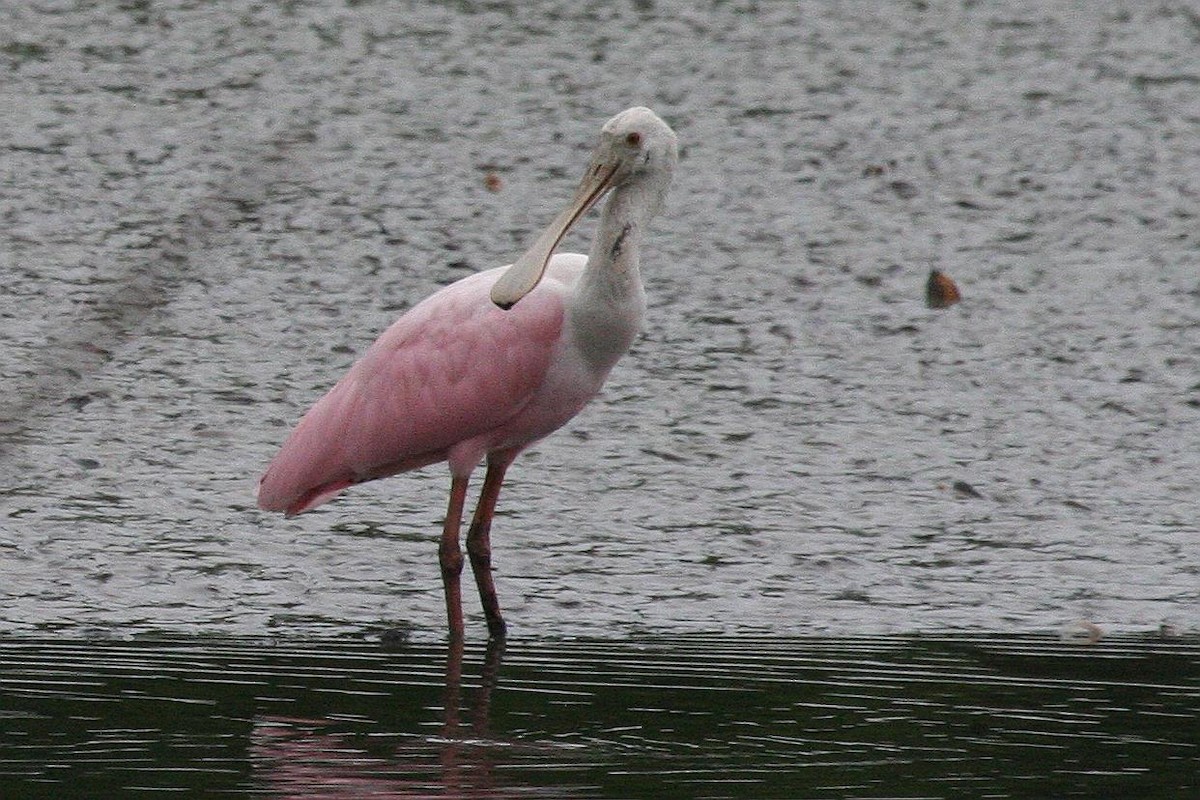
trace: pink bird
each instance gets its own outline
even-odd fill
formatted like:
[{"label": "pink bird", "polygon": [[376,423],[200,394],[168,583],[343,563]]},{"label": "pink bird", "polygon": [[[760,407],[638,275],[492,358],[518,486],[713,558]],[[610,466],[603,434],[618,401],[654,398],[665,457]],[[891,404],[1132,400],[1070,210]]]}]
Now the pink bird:
[{"label": "pink bird", "polygon": [[[458,540],[468,482],[475,467],[486,458],[487,472],[467,538],[467,549],[491,637],[501,639],[506,634],[492,575],[490,527],[505,471],[521,451],[565,424],[597,394],[609,372],[639,334],[646,305],[637,256],[644,229],[663,205],[677,159],[677,139],[672,129],[648,108],[636,107],[621,113],[606,122],[586,173],[570,203],[514,264],[469,276],[428,296],[387,329],[341,380],[302,417],[259,482],[258,506],[293,516],[323,504],[351,485],[446,461],[451,473],[450,499],[438,550],[452,641],[463,641],[460,581],[463,559]],[[609,196],[588,256],[553,252],[569,228],[605,194]]]}]

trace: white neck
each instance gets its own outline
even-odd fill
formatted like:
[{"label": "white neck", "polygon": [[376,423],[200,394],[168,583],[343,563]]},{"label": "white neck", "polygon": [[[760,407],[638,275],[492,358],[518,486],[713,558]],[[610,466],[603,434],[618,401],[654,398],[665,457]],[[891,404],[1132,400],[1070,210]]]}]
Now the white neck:
[{"label": "white neck", "polygon": [[635,181],[616,188],[610,196],[603,210],[596,235],[590,248],[587,265],[579,280],[571,311],[574,327],[583,351],[593,363],[607,371],[628,348],[640,330],[645,308],[645,298],[639,270],[639,250],[644,227],[652,217],[657,205],[642,183]]}]

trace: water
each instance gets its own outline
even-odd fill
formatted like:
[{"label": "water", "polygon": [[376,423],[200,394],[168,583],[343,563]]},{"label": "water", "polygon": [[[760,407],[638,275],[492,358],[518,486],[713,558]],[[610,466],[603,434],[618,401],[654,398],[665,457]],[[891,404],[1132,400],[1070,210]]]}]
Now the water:
[{"label": "water", "polygon": [[[1087,621],[1106,635],[1091,653],[1167,629],[1194,643],[1199,602],[1195,477],[1200,469],[1200,275],[1197,271],[1196,16],[1184,7],[1013,2],[981,4],[630,3],[596,10],[565,3],[43,3],[6,9],[0,31],[0,217],[0,634],[54,664],[46,644],[170,637],[203,650],[209,637],[296,642],[368,638],[400,625],[423,647],[437,648],[443,621],[434,543],[449,480],[438,468],[355,490],[321,511],[288,521],[253,508],[255,479],[293,422],[397,314],[442,284],[513,258],[570,194],[600,123],[625,106],[647,103],[676,128],[684,145],[675,189],[644,250],[649,327],[595,404],[513,467],[495,529],[497,581],[511,630],[520,641],[594,639],[629,646],[687,635],[786,643],[794,637],[1055,636]],[[921,288],[932,266],[958,281],[965,301],[943,312],[924,308]],[[1148,669],[1119,686],[1176,679]]]},{"label": "water", "polygon": [[1035,637],[896,637],[780,638],[657,637],[633,641],[574,640],[510,643],[506,651],[473,649],[448,656],[443,647],[410,645],[391,651],[346,641],[270,642],[199,639],[122,642],[2,641],[0,671],[5,691],[1,765],[9,791],[62,796],[63,787],[85,787],[86,797],[155,795],[203,788],[208,794],[256,797],[663,797],[667,798],[1188,797],[1198,788],[1194,719],[1200,708],[1200,652],[1194,644],[1129,640],[1099,649]]}]

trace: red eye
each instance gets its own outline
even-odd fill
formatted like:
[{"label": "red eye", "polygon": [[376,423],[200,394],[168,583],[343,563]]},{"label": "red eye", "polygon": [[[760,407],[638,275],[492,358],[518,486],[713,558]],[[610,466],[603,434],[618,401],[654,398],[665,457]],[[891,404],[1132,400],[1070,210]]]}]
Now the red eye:
[{"label": "red eye", "polygon": [[636,132],[630,132],[625,138],[626,143],[631,147],[639,147],[642,141],[642,137],[640,133],[635,131]]}]

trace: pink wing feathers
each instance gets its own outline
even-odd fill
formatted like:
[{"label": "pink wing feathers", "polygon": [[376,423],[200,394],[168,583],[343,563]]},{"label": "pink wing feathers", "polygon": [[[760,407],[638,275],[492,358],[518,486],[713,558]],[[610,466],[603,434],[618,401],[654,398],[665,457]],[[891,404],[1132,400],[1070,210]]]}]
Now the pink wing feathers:
[{"label": "pink wing feathers", "polygon": [[501,427],[519,413],[543,381],[562,330],[563,302],[559,285],[542,285],[508,312],[498,309],[487,294],[501,270],[492,270],[462,279],[425,299],[390,326],[332,390],[306,413],[260,480],[259,507],[294,515],[319,505],[351,485],[444,460],[454,445],[483,436]]}]

